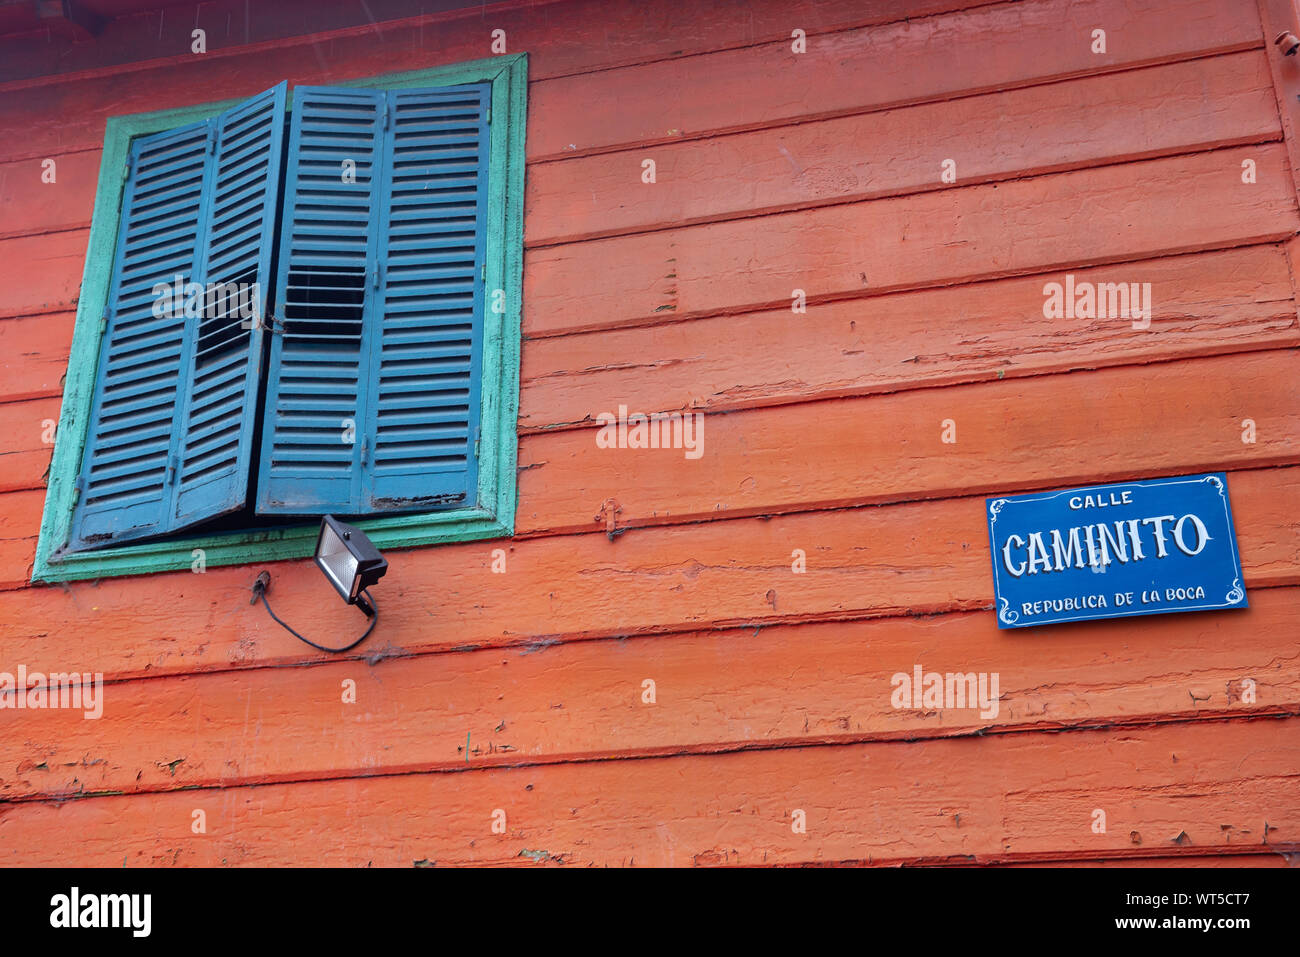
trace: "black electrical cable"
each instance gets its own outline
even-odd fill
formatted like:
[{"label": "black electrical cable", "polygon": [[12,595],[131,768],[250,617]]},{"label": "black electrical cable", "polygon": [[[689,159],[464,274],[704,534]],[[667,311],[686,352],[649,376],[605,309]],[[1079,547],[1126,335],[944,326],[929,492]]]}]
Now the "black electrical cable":
[{"label": "black electrical cable", "polygon": [[255,595],[254,601],[260,598],[272,618],[286,630],[310,646],[319,650],[330,653],[340,653],[348,651],[360,644],[371,634],[378,620],[377,606],[366,588],[363,592],[372,610],[370,625],[362,635],[349,645],[339,648],[333,648],[320,645],[303,636],[278,617],[272,609],[266,596],[266,585],[259,580],[254,586]]}]

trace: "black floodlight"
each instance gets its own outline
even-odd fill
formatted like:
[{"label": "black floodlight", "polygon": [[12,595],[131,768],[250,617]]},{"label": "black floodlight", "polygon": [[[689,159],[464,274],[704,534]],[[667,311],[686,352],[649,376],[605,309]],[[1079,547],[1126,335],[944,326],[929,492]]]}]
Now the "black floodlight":
[{"label": "black floodlight", "polygon": [[272,618],[289,632],[314,648],[334,653],[347,651],[359,645],[373,631],[378,619],[377,608],[366,590],[386,574],[388,562],[363,532],[326,514],[322,520],[314,558],[317,565],[346,602],[360,608],[371,621],[363,636],[344,647],[329,647],[318,644],[298,633],[274,613],[266,596],[270,586],[270,573],[262,571],[253,584],[251,603],[262,602]]},{"label": "black floodlight", "polygon": [[356,604],[369,616],[374,615],[373,607],[363,594],[368,587],[376,583],[387,572],[388,562],[363,532],[326,514],[322,520],[315,553],[315,562],[348,604]]}]

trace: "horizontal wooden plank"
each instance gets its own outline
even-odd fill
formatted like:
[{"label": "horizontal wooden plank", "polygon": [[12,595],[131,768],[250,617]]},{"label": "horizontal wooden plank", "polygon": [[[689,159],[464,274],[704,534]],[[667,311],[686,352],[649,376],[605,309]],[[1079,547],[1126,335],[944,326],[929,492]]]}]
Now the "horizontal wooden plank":
[{"label": "horizontal wooden plank", "polygon": [[34,539],[39,531],[40,518],[44,497],[44,489],[9,492],[0,497],[0,539]]},{"label": "horizontal wooden plank", "polygon": [[589,423],[615,401],[643,413],[688,410],[724,411],[802,401],[1211,354],[1300,345],[1300,332],[1285,249],[1278,245],[1261,245],[1076,271],[1078,283],[1150,282],[1152,308],[1150,329],[1135,329],[1129,319],[1045,319],[1043,285],[1063,277],[1050,274],[813,305],[803,314],[786,308],[750,314],[527,340],[522,351],[519,429],[527,433],[574,423]]},{"label": "horizontal wooden plank", "polygon": [[44,475],[49,466],[53,447],[52,441],[46,442],[54,436],[53,425],[58,423],[61,400],[52,398],[28,401],[0,403],[0,436],[4,436],[4,446],[0,451],[0,492],[42,488]]},{"label": "horizontal wooden plank", "polygon": [[[210,34],[207,54],[191,55],[190,26],[176,36],[172,49],[156,40],[150,52],[154,60],[120,70],[6,83],[0,90],[19,91],[0,113],[0,161],[43,156],[100,146],[106,116],[159,110],[255,94],[287,78],[292,85],[344,84],[354,79],[491,57],[493,29],[505,30],[507,53],[529,52],[532,80],[777,41],[787,42],[796,24],[811,35],[977,6],[981,0],[818,0],[793,11],[785,0],[754,0],[739,11],[734,4],[682,4],[666,0],[611,5],[601,0],[521,5],[511,10],[479,11],[449,22],[436,15],[293,39],[244,44],[242,35]],[[1245,36],[1247,28],[1224,19],[1229,36]],[[1192,34],[1212,37],[1218,23]]]},{"label": "horizontal wooden plank", "polygon": [[79,293],[87,247],[89,229],[67,231],[0,239],[0,318],[15,317],[74,310]]},{"label": "horizontal wooden plank", "polygon": [[[1254,590],[1247,611],[1155,616],[1136,629],[1130,621],[1097,622],[1044,630],[1027,639],[998,629],[992,613],[816,624],[571,643],[534,650],[487,650],[366,662],[332,662],[312,668],[266,668],[198,676],[155,678],[107,684],[88,721],[81,710],[0,710],[0,800],[107,791],[133,792],[552,762],[895,738],[918,739],[974,733],[1161,721],[1248,711],[1300,713],[1300,659],[1293,653],[1300,588]],[[918,665],[928,672],[996,675],[997,685],[983,685],[985,708],[915,710],[894,708],[894,675],[911,676]],[[645,681],[654,682],[654,703],[645,701]],[[1247,680],[1254,682],[1251,702],[1242,701]],[[343,701],[350,680],[355,704]]]},{"label": "horizontal wooden plank", "polygon": [[[42,158],[32,158],[0,164],[0,239],[21,235],[89,227],[101,160],[100,150],[95,149]],[[46,159],[52,161],[52,167],[44,163]],[[45,182],[51,174],[54,182]]]},{"label": "horizontal wooden plank", "polygon": [[[890,291],[1287,239],[1300,225],[1284,147],[1271,143],[863,202],[530,250],[525,257],[523,317],[525,335],[542,336],[769,307],[789,308],[798,289],[811,300],[880,294]],[[1242,160],[1255,160],[1257,183],[1242,183]]]},{"label": "horizontal wooden plank", "polygon": [[[375,591],[382,618],[374,635],[352,655],[365,658],[458,648],[527,646],[589,638],[992,608],[992,581],[983,495],[969,498],[633,530],[611,541],[601,534],[459,544],[389,553],[390,569]],[[108,679],[285,664],[321,657],[269,621],[264,608],[249,605],[250,589],[261,565],[48,586],[0,594],[7,660],[45,671],[100,670]],[[1300,583],[1300,467],[1230,472],[1229,488],[1247,589]],[[363,630],[364,617],[340,600],[311,561],[268,564],[276,613],[319,643],[344,644]],[[792,573],[795,548],[807,554],[807,573]],[[496,549],[504,552],[504,573],[492,572]],[[943,529],[942,536],[918,536],[917,529]]]},{"label": "horizontal wooden plank", "polygon": [[[1300,353],[1290,349],[973,384],[692,417],[693,438],[683,429],[675,449],[616,446],[614,427],[534,434],[521,441],[517,533],[526,534],[603,529],[602,505],[611,499],[618,503],[617,525],[624,527],[710,519],[720,514],[749,515],[1004,491],[1216,469],[1288,464],[1300,461]],[[1242,441],[1245,419],[1255,422],[1256,442]],[[609,396],[610,408],[593,411],[618,416],[621,396]],[[955,424],[955,442],[943,441],[948,422]]]},{"label": "horizontal wooden plank", "polygon": [[32,399],[61,397],[71,345],[76,313],[62,312],[0,320],[0,353],[4,374],[0,386],[0,402],[11,402]]},{"label": "horizontal wooden plank", "polygon": [[[535,86],[530,101],[529,156],[548,157],[591,150],[650,145],[686,136],[778,124],[790,120],[887,107],[1023,85],[1085,74],[1258,46],[1262,38],[1257,9],[1248,1],[1184,0],[1173,17],[1166,0],[1027,0],[811,39],[805,53],[796,53],[788,40],[726,52],[556,79]],[[1093,53],[1093,29],[1107,30],[1106,53]]]},{"label": "horizontal wooden plank", "polygon": [[30,584],[34,564],[36,539],[2,539],[0,543],[0,590],[13,590],[25,588]]},{"label": "horizontal wooden plank", "polygon": [[40,530],[40,513],[45,501],[45,489],[36,489],[29,492],[10,492],[0,496],[0,589],[25,588],[31,582],[31,567],[36,558],[36,535]]},{"label": "horizontal wooden plank", "polygon": [[[1074,855],[1231,853],[1296,844],[1292,832],[1300,812],[1300,718],[1198,722],[1138,729],[1007,735],[772,750],[325,781],[210,791],[179,791],[0,806],[0,855],[8,865],[47,866],[67,863],[68,846],[49,835],[74,834],[81,866],[216,865],[407,866],[414,864],[739,865],[853,861],[884,864],[963,860],[1018,861]],[[1106,832],[1092,830],[1095,809],[1106,812]],[[805,831],[791,827],[795,809],[804,812]],[[504,834],[491,831],[497,810],[504,814]],[[204,811],[204,833],[193,833],[198,810]],[[259,732],[250,714],[249,747]]]},{"label": "horizontal wooden plank", "polygon": [[[758,213],[946,188],[940,164],[951,159],[957,183],[968,184],[1280,137],[1278,114],[1266,54],[1259,50],[971,97],[957,103],[943,102],[659,146],[535,164],[528,171],[525,236],[531,246],[691,224]],[[642,183],[643,161],[650,157],[656,165],[654,184]]]},{"label": "horizontal wooden plank", "polygon": [[0,495],[0,590],[26,587],[30,582],[45,495],[45,489],[13,491]]}]

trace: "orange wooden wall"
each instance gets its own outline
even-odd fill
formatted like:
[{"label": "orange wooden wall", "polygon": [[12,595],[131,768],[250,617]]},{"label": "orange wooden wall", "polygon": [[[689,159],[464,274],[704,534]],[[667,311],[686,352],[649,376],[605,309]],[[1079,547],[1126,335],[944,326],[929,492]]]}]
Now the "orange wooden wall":
[{"label": "orange wooden wall", "polygon": [[[1269,40],[1255,0],[845,0],[711,5],[564,0],[370,26],[257,47],[218,48],[0,88],[0,670],[102,670],[108,682],[101,721],[65,711],[0,711],[0,861],[10,864],[724,864],[1167,861],[1275,865],[1300,847],[1300,346],[1292,240],[1300,225]],[[392,553],[377,633],[343,661],[313,654],[247,602],[257,566],[30,588],[49,455],[41,422],[57,417],[106,116],[249,95],[279,81],[324,83],[487,56],[493,28],[531,56],[517,538]],[[1226,469],[1251,609],[1009,631],[996,629],[983,501],[985,494]],[[1044,320],[1042,286],[1069,273],[1096,281],[1151,282],[1155,307],[1149,332],[1121,320]],[[593,418],[622,404],[637,412],[704,410],[704,454],[597,448]],[[1000,673],[1001,712],[893,710],[890,675],[924,669]],[[340,605],[310,561],[272,567],[278,612],[316,637],[354,634],[360,616]],[[57,159],[58,185],[39,183],[45,157]],[[807,293],[807,314],[790,311],[793,289]],[[943,160],[956,161],[957,183],[940,182]],[[657,183],[641,182],[643,159],[656,161]],[[792,52],[792,30],[807,31],[807,52]],[[76,859],[51,836],[76,834]]]}]

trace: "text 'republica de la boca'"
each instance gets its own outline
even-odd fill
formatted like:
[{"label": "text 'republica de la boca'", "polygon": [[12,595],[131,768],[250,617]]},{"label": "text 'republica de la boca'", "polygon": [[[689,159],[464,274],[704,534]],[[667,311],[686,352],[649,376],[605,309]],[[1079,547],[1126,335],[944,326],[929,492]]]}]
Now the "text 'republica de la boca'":
[{"label": "text 'republica de la boca'", "polygon": [[998,621],[1000,628],[1016,628],[1100,618],[1247,607],[1226,479],[1221,472],[986,499]]}]

